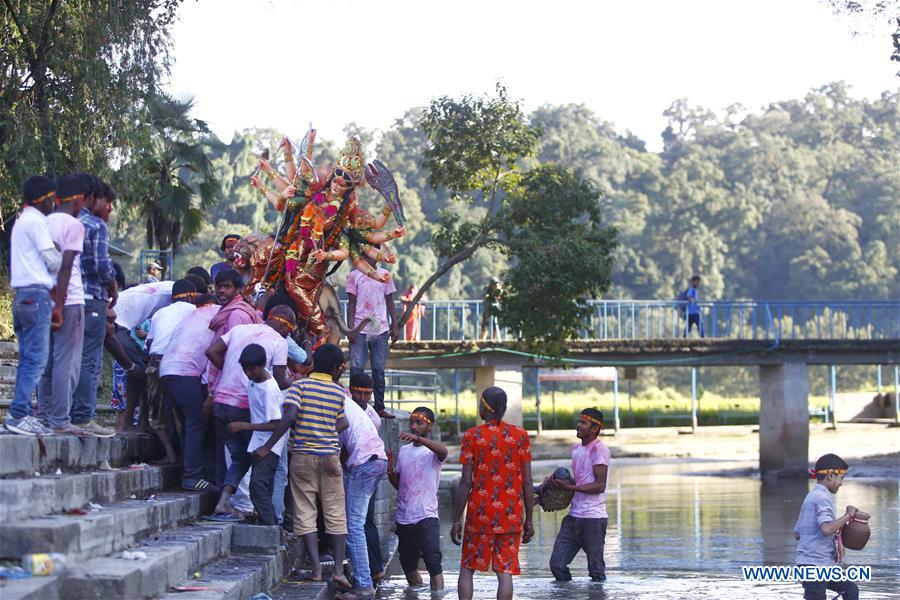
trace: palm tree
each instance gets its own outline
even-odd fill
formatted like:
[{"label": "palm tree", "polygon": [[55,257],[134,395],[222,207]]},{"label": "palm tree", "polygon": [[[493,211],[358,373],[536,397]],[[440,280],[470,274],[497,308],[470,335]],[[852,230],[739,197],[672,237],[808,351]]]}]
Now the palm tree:
[{"label": "palm tree", "polygon": [[148,246],[177,253],[181,246],[195,238],[203,228],[205,216],[220,199],[220,187],[207,151],[221,143],[209,136],[210,130],[204,121],[189,117],[194,99],[180,100],[163,93],[158,93],[148,100],[145,110],[148,137],[143,152],[135,153],[134,163],[124,168],[132,173],[132,185],[128,186],[134,194],[135,208],[146,225],[146,239]]}]

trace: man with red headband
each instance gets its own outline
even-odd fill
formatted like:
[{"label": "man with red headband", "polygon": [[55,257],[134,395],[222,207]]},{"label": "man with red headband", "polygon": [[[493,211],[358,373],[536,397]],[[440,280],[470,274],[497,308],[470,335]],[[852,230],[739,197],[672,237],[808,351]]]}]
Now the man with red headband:
[{"label": "man with red headband", "polygon": [[38,388],[38,416],[44,425],[50,427],[56,434],[65,435],[90,436],[89,432],[71,423],[70,415],[72,396],[80,375],[84,332],[84,290],[81,276],[80,259],[83,249],[85,229],[78,217],[85,201],[87,189],[79,175],[71,174],[59,178],[57,182],[58,208],[48,218],[48,225],[53,241],[62,253],[62,263],[57,277],[53,325],[48,360]]},{"label": "man with red headband", "polygon": [[12,229],[10,283],[14,290],[13,311],[14,330],[19,344],[19,360],[13,401],[5,418],[5,428],[14,433],[29,435],[45,435],[53,433],[33,416],[32,397],[48,360],[50,339],[52,306],[50,292],[61,263],[61,254],[52,241],[46,216],[53,210],[56,198],[56,186],[51,179],[35,175],[26,181],[23,187],[23,208]]},{"label": "man with red headband", "polygon": [[422,578],[418,570],[419,560],[423,560],[430,576],[430,587],[432,591],[443,590],[444,584],[441,561],[440,526],[438,511],[438,494],[442,465],[448,454],[447,448],[441,442],[429,439],[435,420],[434,412],[426,407],[417,407],[409,416],[409,432],[400,433],[400,440],[411,443],[401,446],[395,467],[392,453],[388,455],[388,475],[392,484],[398,491],[396,515],[399,559],[408,582],[412,586],[422,585]]},{"label": "man with red headband", "polygon": [[582,410],[576,426],[576,434],[579,440],[573,447],[572,465],[575,483],[553,478],[548,479],[548,484],[555,488],[574,492],[568,514],[563,520],[553,548],[550,560],[550,569],[557,581],[570,581],[572,577],[568,566],[581,549],[587,556],[589,574],[593,582],[604,582],[606,578],[603,555],[608,519],[606,504],[606,488],[610,458],[610,450],[598,437],[603,427],[603,413],[594,407]]},{"label": "man with red headband", "polygon": [[[457,492],[454,521],[450,533],[453,543],[463,545],[458,586],[459,599],[466,600],[473,598],[473,572],[494,569],[498,579],[498,599],[511,599],[513,595],[513,575],[520,574],[518,555],[520,541],[527,544],[534,535],[532,516],[534,498],[531,471],[531,456],[529,439],[525,429],[501,421],[507,406],[507,395],[500,387],[489,387],[483,392],[479,401],[479,413],[484,423],[468,430],[464,435],[460,456],[463,469]],[[461,516],[466,509],[465,537],[462,541]]]}]

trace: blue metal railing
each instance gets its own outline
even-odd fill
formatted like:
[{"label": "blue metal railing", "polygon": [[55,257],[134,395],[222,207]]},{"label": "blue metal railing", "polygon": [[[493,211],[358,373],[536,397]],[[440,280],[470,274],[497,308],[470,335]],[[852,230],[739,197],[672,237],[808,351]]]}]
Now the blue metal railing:
[{"label": "blue metal railing", "polygon": [[[816,339],[900,339],[900,301],[837,301],[833,302],[793,301],[760,302],[754,301],[722,301],[698,303],[696,319],[691,319],[692,308],[685,301],[599,300],[588,303],[593,309],[587,325],[581,332],[580,339],[617,340],[639,340],[684,338],[690,323],[690,337],[698,337],[701,331],[706,338],[770,341]],[[507,339],[510,335],[498,325],[494,317],[484,319],[482,302],[478,300],[425,301],[425,314],[420,323],[420,339],[424,340]],[[342,303],[346,316],[346,300]],[[402,313],[398,302],[397,315]]]}]

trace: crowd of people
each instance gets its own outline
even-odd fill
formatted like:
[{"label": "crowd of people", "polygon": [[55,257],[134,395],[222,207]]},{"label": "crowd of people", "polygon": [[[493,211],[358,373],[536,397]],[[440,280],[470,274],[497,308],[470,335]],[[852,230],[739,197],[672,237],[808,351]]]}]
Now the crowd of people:
[{"label": "crowd of people", "polygon": [[[384,371],[390,340],[399,337],[391,277],[373,278],[354,270],[347,282],[351,333],[349,360],[338,346],[324,342],[314,350],[307,340],[294,340],[299,327],[294,309],[277,294],[255,307],[243,298],[244,281],[229,252],[240,236],[227,235],[220,245],[226,259],[208,271],[197,265],[176,281],[159,281],[161,266],[149,264],[144,283],[126,289],[121,271],[110,259],[107,223],[117,196],[111,187],[90,174],[71,174],[56,179],[34,176],[23,184],[23,208],[12,230],[11,259],[14,327],[20,350],[14,397],[4,423],[9,432],[25,435],[109,436],[153,432],[166,450],[165,461],[183,467],[181,488],[219,495],[211,520],[282,526],[287,534],[301,537],[311,566],[301,577],[321,582],[323,551],[339,566],[349,557],[353,581],[337,568],[331,576],[343,599],[371,598],[385,568],[371,500],[385,475],[397,491],[396,529],[399,561],[410,585],[424,585],[418,566],[424,561],[432,591],[444,589],[438,497],[441,468],[448,455],[448,447],[430,437],[436,418],[431,408],[419,407],[412,412],[397,456],[386,450],[379,432],[383,419],[395,418],[384,406]],[[586,554],[591,581],[605,582],[606,492],[611,451],[601,440],[603,413],[590,407],[580,412],[572,454],[572,473],[556,474],[533,486],[530,445],[526,430],[503,421],[508,399],[503,389],[490,386],[478,398],[481,423],[463,434],[461,448],[462,477],[457,491],[449,539],[462,547],[458,590],[460,598],[472,598],[474,571],[494,570],[498,580],[498,598],[513,598],[513,576],[520,574],[519,547],[534,537],[533,508],[553,491],[571,494],[548,564],[556,581],[571,580],[569,565],[580,550]],[[833,499],[847,470],[846,462],[829,454],[816,463],[818,485],[805,500],[797,526],[798,564],[835,564],[835,533],[856,515],[854,506],[836,519]],[[112,405],[116,412],[115,431],[95,422],[104,347],[114,359]],[[490,320],[501,296],[498,279],[486,290],[488,336],[494,336]],[[825,582],[804,584],[808,597],[824,597]],[[845,582],[827,586],[855,599],[855,585]],[[689,303],[696,306],[698,277],[686,295]],[[416,291],[408,287],[401,298],[408,306]],[[349,364],[349,388],[340,383]]]}]

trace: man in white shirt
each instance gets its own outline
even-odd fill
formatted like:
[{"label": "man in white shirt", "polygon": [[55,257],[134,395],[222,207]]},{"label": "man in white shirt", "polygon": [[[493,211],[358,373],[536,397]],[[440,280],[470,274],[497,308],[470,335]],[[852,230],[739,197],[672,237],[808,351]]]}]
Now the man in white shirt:
[{"label": "man in white shirt", "polygon": [[61,255],[51,239],[46,215],[50,213],[56,200],[56,187],[51,179],[34,175],[26,181],[23,187],[23,208],[12,229],[10,283],[14,290],[13,313],[14,329],[19,345],[19,356],[14,397],[5,419],[5,428],[14,433],[29,435],[45,435],[53,433],[33,416],[32,397],[46,365],[49,353],[52,306],[50,295],[61,261]]},{"label": "man in white shirt", "polygon": [[[114,335],[106,335],[105,343],[106,349],[127,370],[126,387],[126,406],[121,423],[122,427],[118,434],[131,434],[135,431],[132,425],[136,406],[146,388],[146,378],[147,358],[143,350],[131,336],[131,331],[146,320],[152,318],[158,310],[171,304],[174,281],[162,282],[135,286],[119,293],[115,309]],[[141,410],[141,429],[149,429],[147,411]]]},{"label": "man in white shirt", "polygon": [[146,390],[142,412],[142,418],[145,412],[150,426],[159,438],[166,452],[166,462],[175,463],[177,457],[168,435],[177,435],[173,420],[170,427],[169,414],[174,416],[172,404],[166,402],[164,390],[160,382],[160,363],[167,350],[173,334],[187,316],[196,310],[194,303],[198,294],[197,289],[189,279],[182,279],[174,282],[171,295],[171,304],[160,308],[152,317],[144,351],[149,354],[146,371]]},{"label": "man in white shirt", "polygon": [[210,322],[220,309],[214,295],[204,294],[198,296],[195,310],[184,319],[170,338],[168,346],[160,364],[160,380],[172,405],[183,425],[181,442],[183,455],[182,488],[195,491],[220,491],[211,482],[215,479],[214,432],[211,421],[203,412],[203,406],[208,394],[206,374],[208,362],[205,352],[214,339],[214,332],[209,329]]},{"label": "man in white shirt", "polygon": [[[79,176],[73,174],[60,177],[57,182],[58,208],[48,218],[48,227],[54,243],[62,253],[62,261],[57,279],[54,311],[59,315],[52,329],[48,360],[38,388],[38,418],[57,435],[91,436],[89,432],[71,423],[70,414],[73,393],[80,375],[84,329],[84,290],[81,277],[80,258],[83,248],[85,227],[77,217],[83,207],[87,191],[83,181]],[[61,317],[61,325],[55,325]]]},{"label": "man in white shirt", "polygon": [[[387,469],[387,457],[383,443],[372,421],[358,404],[348,398],[344,406],[345,415],[349,423],[349,427],[340,433],[339,437],[342,447],[342,456],[346,456],[345,462],[344,479],[347,519],[347,552],[353,566],[353,573],[356,586],[352,593],[354,598],[374,597],[374,587],[370,567],[365,531],[365,524],[370,500]],[[351,376],[351,388],[358,381]]]}]

